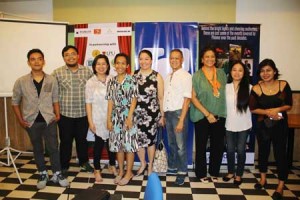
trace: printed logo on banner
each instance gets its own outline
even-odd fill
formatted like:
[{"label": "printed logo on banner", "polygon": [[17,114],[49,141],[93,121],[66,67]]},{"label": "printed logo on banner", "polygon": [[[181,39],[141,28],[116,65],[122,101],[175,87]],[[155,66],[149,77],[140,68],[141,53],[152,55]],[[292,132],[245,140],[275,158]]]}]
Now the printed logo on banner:
[{"label": "printed logo on banner", "polygon": [[101,33],[101,29],[94,29],[94,34],[100,35]]}]

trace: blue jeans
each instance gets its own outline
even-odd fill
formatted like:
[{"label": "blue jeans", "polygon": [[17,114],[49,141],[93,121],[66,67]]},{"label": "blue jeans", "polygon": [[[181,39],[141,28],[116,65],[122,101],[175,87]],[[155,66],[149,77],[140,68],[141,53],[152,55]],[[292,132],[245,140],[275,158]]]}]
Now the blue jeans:
[{"label": "blue jeans", "polygon": [[[246,131],[236,132],[226,131],[227,151],[228,172],[228,173],[232,174],[236,174],[236,176],[241,176],[243,175],[246,157],[246,150],[245,152],[246,146],[246,142],[249,130],[244,130]],[[235,171],[235,152],[237,152],[237,168]]]},{"label": "blue jeans", "polygon": [[187,172],[187,152],[186,147],[187,143],[188,125],[188,121],[187,117],[185,118],[183,130],[181,133],[175,133],[175,129],[176,127],[181,114],[181,110],[177,110],[175,111],[171,111],[165,112],[166,124],[166,125],[168,140],[169,153],[168,158],[168,167],[171,169],[177,169],[178,173],[181,174],[186,174]]},{"label": "blue jeans", "polygon": [[48,125],[44,122],[35,122],[31,127],[27,128],[26,129],[30,138],[33,148],[34,157],[37,167],[38,171],[41,172],[47,170],[45,163],[44,152],[44,142],[49,153],[50,160],[53,173],[54,173],[61,170],[59,155],[58,143],[57,128],[57,123],[53,122]]}]

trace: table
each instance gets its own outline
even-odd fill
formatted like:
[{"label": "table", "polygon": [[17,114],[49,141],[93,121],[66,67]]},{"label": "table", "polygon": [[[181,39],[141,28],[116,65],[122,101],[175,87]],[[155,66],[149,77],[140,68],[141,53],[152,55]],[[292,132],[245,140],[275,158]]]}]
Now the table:
[{"label": "table", "polygon": [[288,138],[287,150],[288,166],[290,169],[293,165],[293,157],[294,143],[294,139],[295,129],[296,129],[300,128],[300,114],[288,114],[288,125],[289,129]]}]

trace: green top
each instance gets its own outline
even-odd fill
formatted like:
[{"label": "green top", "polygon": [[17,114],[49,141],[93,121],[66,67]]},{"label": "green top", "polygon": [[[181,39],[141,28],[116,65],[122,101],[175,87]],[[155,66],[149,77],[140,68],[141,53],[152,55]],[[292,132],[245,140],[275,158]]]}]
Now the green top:
[{"label": "green top", "polygon": [[[226,86],[227,78],[223,70],[224,69],[217,69],[217,80],[220,82],[221,86],[219,90],[221,96],[217,97],[216,98],[213,94],[213,89],[212,87],[206,78],[202,70],[201,69],[194,73],[194,74],[192,78],[192,84],[193,88],[196,93],[197,98],[204,107],[212,114],[217,115],[220,117],[226,117],[226,107],[225,90]],[[190,111],[190,115],[191,121],[196,122],[204,118],[204,117],[203,113],[196,108],[193,104],[191,104]]]}]

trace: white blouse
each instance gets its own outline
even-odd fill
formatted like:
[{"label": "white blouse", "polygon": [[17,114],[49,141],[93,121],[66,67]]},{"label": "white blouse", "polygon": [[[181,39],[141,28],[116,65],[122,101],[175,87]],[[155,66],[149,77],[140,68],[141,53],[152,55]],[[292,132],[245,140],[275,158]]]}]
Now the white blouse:
[{"label": "white blouse", "polygon": [[[227,114],[225,126],[227,131],[237,132],[247,130],[251,128],[252,126],[251,111],[250,113],[249,106],[246,111],[247,112],[239,113],[236,106],[237,100],[237,93],[235,92],[233,83],[230,83],[226,85],[226,104]],[[249,93],[251,90],[251,86],[250,84]]]},{"label": "white blouse", "polygon": [[104,140],[108,139],[109,137],[109,132],[107,129],[107,112],[108,102],[105,98],[106,95],[107,85],[112,76],[107,76],[105,83],[103,83],[94,75],[87,81],[86,86],[86,90],[85,94],[86,98],[86,103],[91,103],[92,105],[92,118],[96,128],[96,135],[100,137]]}]

